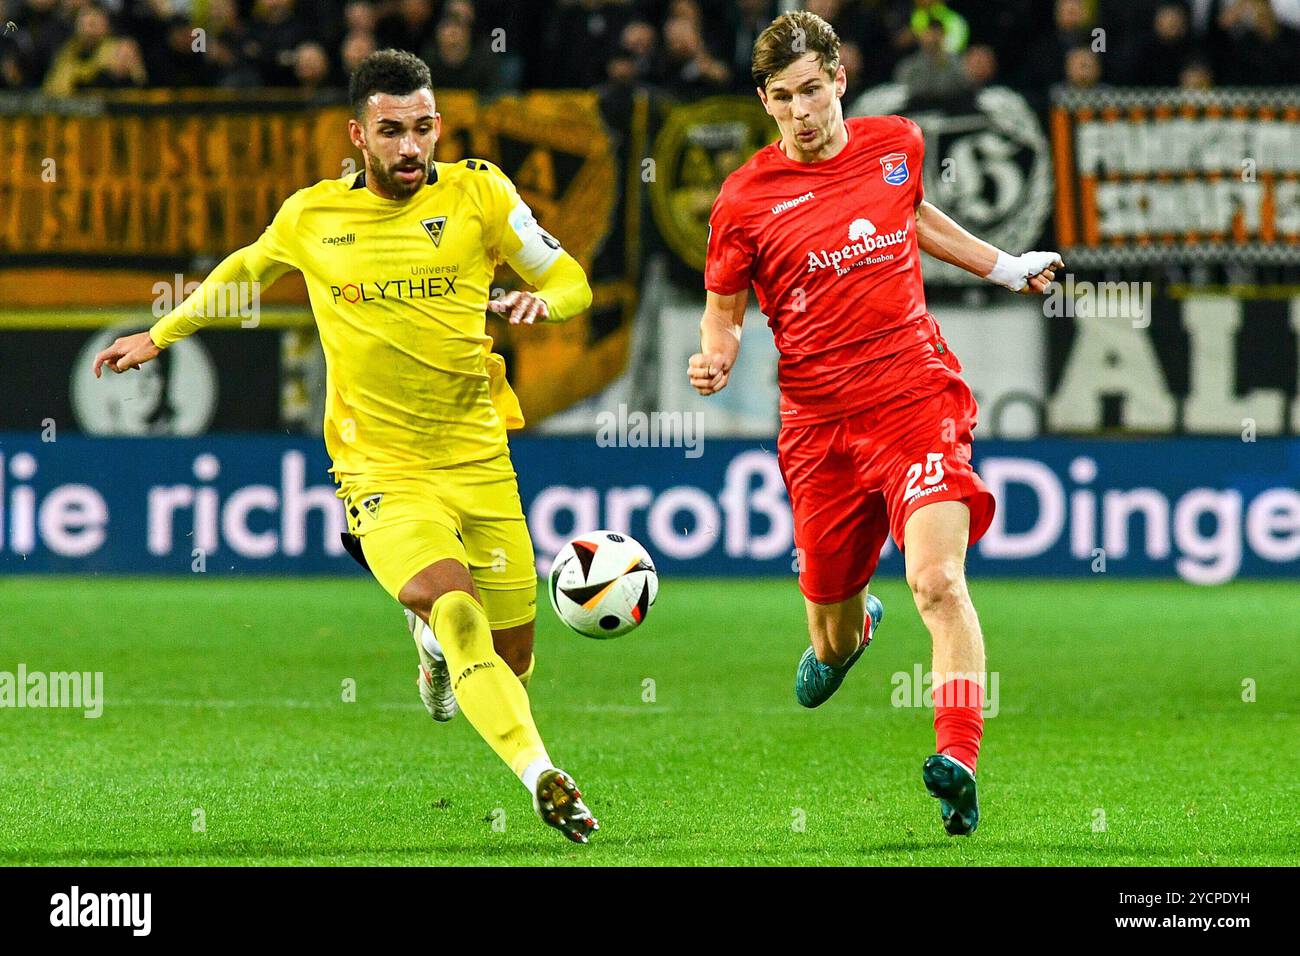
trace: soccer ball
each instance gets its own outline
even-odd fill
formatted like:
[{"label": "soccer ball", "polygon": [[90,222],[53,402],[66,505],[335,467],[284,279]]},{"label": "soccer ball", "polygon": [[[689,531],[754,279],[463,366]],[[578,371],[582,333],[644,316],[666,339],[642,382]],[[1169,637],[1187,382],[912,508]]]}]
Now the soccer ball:
[{"label": "soccer ball", "polygon": [[609,639],[625,634],[643,622],[657,595],[658,577],[652,559],[641,545],[626,534],[601,530],[578,536],[563,547],[553,561],[549,577],[549,592],[553,608],[561,620],[580,635],[596,639]]}]

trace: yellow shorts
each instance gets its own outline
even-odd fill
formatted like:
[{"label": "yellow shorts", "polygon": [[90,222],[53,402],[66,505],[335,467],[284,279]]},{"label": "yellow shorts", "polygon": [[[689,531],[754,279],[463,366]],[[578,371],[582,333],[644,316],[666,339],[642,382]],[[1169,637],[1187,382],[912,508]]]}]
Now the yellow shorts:
[{"label": "yellow shorts", "polygon": [[375,578],[394,598],[417,573],[439,560],[454,558],[467,567],[480,594],[491,628],[500,629],[527,623],[535,618],[537,573],[534,552],[522,509],[515,472],[507,452],[493,459],[412,473],[401,477],[345,475],[340,478],[337,495],[344,500],[349,532],[360,539],[365,558]]}]

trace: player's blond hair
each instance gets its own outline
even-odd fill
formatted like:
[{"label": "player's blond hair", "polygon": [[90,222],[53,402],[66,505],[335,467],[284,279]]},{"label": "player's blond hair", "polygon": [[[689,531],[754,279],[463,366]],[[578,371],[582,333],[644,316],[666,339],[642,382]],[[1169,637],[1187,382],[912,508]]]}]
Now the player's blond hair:
[{"label": "player's blond hair", "polygon": [[806,11],[795,11],[780,15],[762,32],[755,42],[751,64],[751,74],[756,86],[764,89],[771,78],[809,53],[816,54],[822,68],[833,78],[839,66],[839,39],[831,25],[817,14]]}]

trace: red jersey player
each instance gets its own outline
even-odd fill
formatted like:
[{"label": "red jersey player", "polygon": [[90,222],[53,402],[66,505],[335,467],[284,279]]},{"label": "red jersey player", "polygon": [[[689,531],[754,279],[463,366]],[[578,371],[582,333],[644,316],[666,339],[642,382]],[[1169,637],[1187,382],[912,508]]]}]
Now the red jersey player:
[{"label": "red jersey player", "polygon": [[796,696],[803,706],[816,707],[831,696],[869,643],[884,611],[879,601],[865,592],[888,534],[904,550],[907,583],[933,642],[936,753],[924,761],[923,778],[950,834],[970,834],[979,822],[974,773],[983,729],[984,640],[964,579],[965,552],[990,526],[995,500],[969,464],[977,407],[933,316],[925,309],[920,250],[1018,292],[1043,293],[1063,264],[1053,251],[1011,256],[968,233],[924,199],[921,174],[925,143],[915,122],[896,116],[844,119],[841,106],[846,80],[833,28],[815,14],[794,11],[775,20],[756,40],[751,69],[760,99],[780,129],[780,140],[762,149],[725,181],[711,213],[701,351],[689,360],[689,381],[704,396],[724,388],[737,355],[750,285],[775,335],[781,396],[778,456],[794,513],[794,536],[811,642],[796,673]]}]

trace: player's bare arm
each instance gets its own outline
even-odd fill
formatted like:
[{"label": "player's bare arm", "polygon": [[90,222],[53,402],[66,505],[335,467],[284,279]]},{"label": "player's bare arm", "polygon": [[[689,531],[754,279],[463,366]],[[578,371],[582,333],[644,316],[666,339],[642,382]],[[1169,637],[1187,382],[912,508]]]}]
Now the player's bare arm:
[{"label": "player's bare arm", "polygon": [[1056,252],[1029,252],[1019,256],[1012,256],[973,235],[928,201],[921,201],[915,213],[918,240],[921,250],[931,256],[1020,293],[1029,294],[1044,294],[1055,276],[1055,270],[1065,266]]},{"label": "player's bare arm", "polygon": [[688,374],[691,385],[702,395],[707,396],[716,393],[725,387],[739,351],[744,317],[749,293],[747,288],[730,296],[707,291],[705,308],[701,323],[701,351],[691,356],[688,366]]}]

